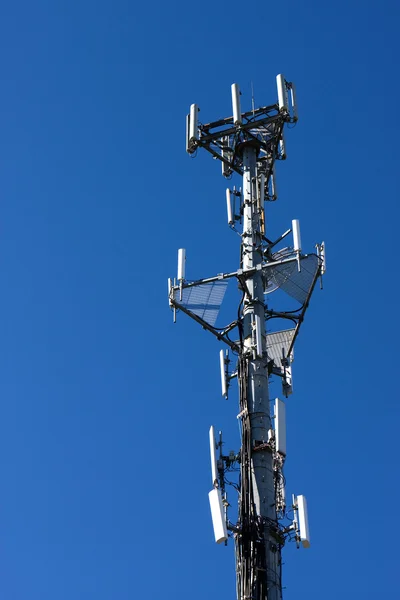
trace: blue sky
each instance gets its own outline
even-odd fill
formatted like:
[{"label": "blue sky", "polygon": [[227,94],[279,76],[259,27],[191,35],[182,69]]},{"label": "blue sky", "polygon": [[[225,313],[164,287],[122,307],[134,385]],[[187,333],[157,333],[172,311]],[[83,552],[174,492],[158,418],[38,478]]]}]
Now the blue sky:
[{"label": "blue sky", "polygon": [[295,217],[301,219],[303,246],[312,251],[315,242],[326,239],[328,268],[324,292],[316,292],[296,347],[293,394],[288,403],[288,456],[286,468],[288,491],[307,494],[313,547],[308,551],[285,548],[284,600],[395,597],[398,550],[395,515],[398,492],[397,312],[398,196],[398,7],[396,2],[289,2],[273,4],[153,2],[138,5],[125,1],[5,2],[1,7],[0,272],[2,281],[0,335],[0,595],[5,600],[175,598],[234,598],[233,549],[214,546],[207,496],[209,489],[208,425],[223,428],[228,446],[238,447],[236,398],[220,400],[218,343],[182,314],[173,326],[166,295],[166,278],[175,274],[177,247],[187,248],[187,277],[194,278],[236,269],[239,239],[226,227],[224,183],[219,166],[204,154],[191,161],[184,149],[185,115],[191,102],[198,102],[204,122],[230,114],[230,83],[240,83],[244,110],[251,107],[251,81],[257,105],[275,102],[275,75],[280,72],[297,84],[300,122],[287,136],[288,161],[278,165],[279,200],[268,211],[268,231],[277,237]]}]

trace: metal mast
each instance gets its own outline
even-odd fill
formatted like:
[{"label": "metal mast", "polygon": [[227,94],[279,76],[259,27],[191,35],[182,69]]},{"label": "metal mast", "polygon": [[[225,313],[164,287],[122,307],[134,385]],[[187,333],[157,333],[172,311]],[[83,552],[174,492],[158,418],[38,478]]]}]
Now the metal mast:
[{"label": "metal mast", "polygon": [[[277,75],[278,103],[245,113],[241,112],[238,84],[231,85],[233,116],[206,124],[198,123],[198,105],[192,105],[187,120],[187,153],[194,154],[201,146],[222,162],[222,174],[229,178],[234,172],[242,176],[242,189],[227,190],[228,223],[234,230],[237,221],[242,222],[240,267],[237,271],[195,281],[185,279],[185,249],[178,250],[178,279],[169,280],[169,303],[174,312],[181,309],[227,345],[236,359],[236,369],[229,373],[229,351],[220,351],[222,395],[227,397],[231,379],[235,377],[238,382],[242,445],[238,453],[223,454],[222,433],[217,443],[212,426],[210,430],[210,445],[213,488],[209,495],[216,543],[226,542],[229,536],[235,540],[237,600],[282,600],[281,550],[287,539],[294,539],[298,545],[310,546],[305,496],[296,496],[287,512],[283,468],[286,455],[285,404],[278,397],[275,401],[274,428],[270,412],[269,383],[273,375],[281,379],[283,395],[287,397],[292,393],[292,373],[293,347],[313,290],[318,279],[325,271],[325,248],[323,243],[317,246],[316,254],[302,254],[299,221],[293,220],[291,228],[272,242],[266,235],[265,202],[276,200],[275,161],[286,158],[283,130],[285,123],[298,121],[294,85]],[[236,277],[242,295],[236,319],[225,328],[215,328],[215,322],[228,282]],[[233,524],[227,516],[226,471],[239,470],[239,491],[237,520]],[[276,311],[268,308],[265,296],[279,288],[297,302],[294,310]],[[293,230],[293,247],[275,249]],[[289,329],[277,330],[274,324],[283,320],[293,326]]]}]

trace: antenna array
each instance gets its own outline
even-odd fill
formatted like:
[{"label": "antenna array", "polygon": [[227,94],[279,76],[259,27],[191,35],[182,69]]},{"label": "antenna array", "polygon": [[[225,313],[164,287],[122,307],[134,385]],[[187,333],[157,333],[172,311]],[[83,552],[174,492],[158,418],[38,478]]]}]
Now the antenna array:
[{"label": "antenna array", "polygon": [[[271,378],[276,377],[282,382],[282,394],[286,398],[293,392],[292,373],[294,346],[315,286],[326,270],[325,243],[317,244],[315,253],[303,254],[299,219],[292,220],[292,227],[274,240],[266,236],[265,203],[277,200],[275,162],[287,158],[283,127],[288,123],[296,123],[298,118],[295,86],[280,74],[277,78],[278,102],[256,109],[252,98],[252,111],[242,113],[239,87],[236,83],[231,86],[232,116],[203,124],[198,119],[199,107],[192,103],[186,122],[186,151],[193,156],[201,147],[222,163],[222,175],[229,179],[235,173],[242,177],[242,187],[226,190],[227,220],[230,227],[235,230],[238,222],[242,225],[240,264],[238,270],[194,281],[186,279],[185,269],[186,255],[184,248],[178,251],[178,273],[176,279],[168,281],[169,301],[176,321],[176,311],[184,312],[226,345],[220,352],[220,363],[222,396],[227,399],[232,379],[236,377],[239,394],[239,415],[242,443],[239,452],[223,453],[222,432],[216,442],[214,428],[210,427],[210,443],[212,486],[209,497],[215,541],[222,544],[233,538],[235,545],[238,600],[282,600],[282,568],[281,551],[287,541],[294,540],[298,546],[309,547],[310,541],[306,500],[303,495],[293,496],[291,506],[287,507],[283,469],[286,458],[286,403],[279,398],[275,398],[274,415],[270,414],[269,386]],[[227,284],[233,279],[237,281],[241,295],[237,318],[223,329],[214,327]],[[238,514],[235,522],[229,521],[227,493],[225,488],[227,471],[238,471]],[[277,311],[268,308],[267,299],[276,289],[281,289],[296,303],[292,310]],[[292,233],[293,245],[278,249],[280,245]],[[230,371],[232,361],[237,367]],[[275,324],[282,323],[281,330]]]}]

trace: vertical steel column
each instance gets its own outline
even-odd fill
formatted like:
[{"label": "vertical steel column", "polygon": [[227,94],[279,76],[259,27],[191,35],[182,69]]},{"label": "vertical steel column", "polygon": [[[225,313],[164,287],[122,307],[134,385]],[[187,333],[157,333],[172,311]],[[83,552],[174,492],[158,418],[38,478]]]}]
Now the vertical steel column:
[{"label": "vertical steel column", "polygon": [[[267,449],[263,449],[262,445],[268,443],[268,432],[271,426],[268,382],[264,304],[264,286],[262,272],[258,271],[246,280],[249,295],[245,298],[243,314],[243,351],[247,358],[248,373],[247,378],[247,405],[250,421],[252,486],[254,505],[259,525],[264,532],[265,550],[265,571],[257,568],[251,575],[251,581],[264,580],[262,598],[253,596],[251,600],[281,600],[281,556],[279,540],[277,534],[273,461],[272,453]],[[258,201],[257,172],[256,164],[258,149],[254,142],[246,142],[243,147],[243,203],[242,266],[244,270],[253,268],[262,262],[261,208]],[[255,339],[255,324],[257,316],[261,327],[263,357],[256,356],[254,349]]]}]

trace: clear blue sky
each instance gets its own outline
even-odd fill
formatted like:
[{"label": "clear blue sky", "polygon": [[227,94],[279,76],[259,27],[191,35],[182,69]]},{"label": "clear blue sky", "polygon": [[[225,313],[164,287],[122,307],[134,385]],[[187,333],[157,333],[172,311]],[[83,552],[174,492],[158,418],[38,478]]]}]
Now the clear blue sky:
[{"label": "clear blue sky", "polygon": [[235,399],[225,402],[220,397],[217,342],[182,315],[173,326],[166,295],[166,278],[175,274],[177,247],[187,247],[187,277],[196,278],[236,268],[239,239],[226,227],[224,185],[218,165],[204,154],[191,161],[184,150],[185,115],[191,102],[198,102],[204,121],[230,114],[230,83],[241,84],[243,107],[250,108],[250,84],[254,83],[256,105],[275,102],[275,75],[280,72],[297,84],[300,122],[287,136],[288,161],[278,165],[279,201],[268,210],[268,225],[272,238],[288,227],[292,218],[301,219],[303,244],[311,251],[316,240],[327,242],[328,270],[323,293],[316,293],[296,347],[294,370],[295,393],[288,402],[288,491],[307,494],[313,546],[308,552],[285,548],[284,600],[396,597],[399,550],[396,535],[399,451],[397,260],[399,213],[398,36],[399,6],[393,1],[364,1],[257,3],[135,3],[126,1],[15,1],[1,6],[0,247],[0,594],[2,600],[234,599],[233,549],[214,546],[207,496],[209,489],[208,426],[222,427],[231,448],[238,445]]}]

